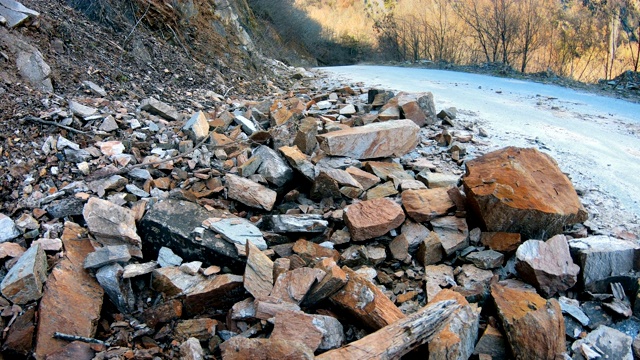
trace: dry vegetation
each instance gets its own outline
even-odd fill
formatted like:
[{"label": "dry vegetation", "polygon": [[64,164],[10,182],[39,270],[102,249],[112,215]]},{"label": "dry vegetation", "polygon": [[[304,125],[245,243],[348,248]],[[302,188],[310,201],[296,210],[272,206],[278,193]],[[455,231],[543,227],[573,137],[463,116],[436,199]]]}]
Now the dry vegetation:
[{"label": "dry vegetation", "polygon": [[523,72],[550,72],[582,81],[591,82],[601,79],[611,79],[626,70],[638,71],[640,15],[640,0],[594,0],[588,1],[566,0],[383,0],[295,0],[295,5],[323,29],[323,36],[335,42],[352,47],[361,59],[408,61],[428,60],[463,65],[489,63],[501,63]]}]

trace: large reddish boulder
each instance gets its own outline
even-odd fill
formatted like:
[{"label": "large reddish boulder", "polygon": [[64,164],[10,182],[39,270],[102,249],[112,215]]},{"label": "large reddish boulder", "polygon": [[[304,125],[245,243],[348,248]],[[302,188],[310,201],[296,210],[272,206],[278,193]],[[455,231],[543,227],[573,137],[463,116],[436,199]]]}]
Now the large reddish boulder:
[{"label": "large reddish boulder", "polygon": [[564,226],[585,221],[587,214],[579,199],[575,190],[567,176],[561,172],[556,162],[549,156],[535,149],[508,147],[480,157],[467,163],[467,173],[463,179],[464,188],[472,209],[479,217],[487,231],[496,232],[512,232],[519,233],[526,239],[546,239],[561,232]]}]

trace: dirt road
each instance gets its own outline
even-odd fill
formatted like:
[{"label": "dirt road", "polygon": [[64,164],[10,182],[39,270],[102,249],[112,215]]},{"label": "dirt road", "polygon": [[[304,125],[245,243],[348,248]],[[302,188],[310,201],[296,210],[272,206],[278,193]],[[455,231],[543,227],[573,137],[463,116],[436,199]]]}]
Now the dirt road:
[{"label": "dirt road", "polygon": [[438,70],[376,66],[347,66],[318,69],[329,76],[350,83],[361,82],[363,86],[413,92],[429,91],[434,94],[437,110],[452,106],[457,108],[459,120],[476,124],[489,132],[488,144],[477,148],[476,155],[505,146],[535,147],[551,155],[572,180],[590,214],[589,226],[606,233],[624,229],[640,234],[640,105],[616,99],[573,90],[552,85],[474,74]]}]

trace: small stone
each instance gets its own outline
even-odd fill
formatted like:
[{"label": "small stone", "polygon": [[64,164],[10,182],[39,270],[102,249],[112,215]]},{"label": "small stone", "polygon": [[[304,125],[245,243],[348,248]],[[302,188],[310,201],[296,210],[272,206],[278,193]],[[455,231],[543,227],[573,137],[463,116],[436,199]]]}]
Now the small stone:
[{"label": "small stone", "polygon": [[293,178],[293,170],[288,166],[286,161],[275,151],[267,146],[262,145],[253,150],[253,155],[261,158],[261,163],[257,171],[260,174],[270,183],[280,188]]},{"label": "small stone", "polygon": [[59,135],[57,139],[57,141],[56,146],[58,150],[62,150],[66,148],[69,148],[75,150],[79,150],[80,146],[77,144],[65,138],[61,135]]},{"label": "small stone", "polygon": [[443,264],[438,265],[431,265],[425,266],[425,273],[424,277],[426,290],[427,300],[428,303],[432,301],[441,290],[456,285],[453,270],[450,266]]},{"label": "small stone", "polygon": [[79,117],[84,119],[96,114],[97,113],[97,109],[87,106],[81,104],[75,101],[69,100],[68,102],[69,106],[69,110],[75,115]]},{"label": "small stone", "polygon": [[[287,359],[310,360],[315,358],[312,350],[302,343],[285,340],[279,340],[251,338],[244,338],[236,335],[219,346],[222,352],[222,358],[226,360],[266,359]],[[269,354],[267,358],[265,354]]]},{"label": "small stone", "polygon": [[107,132],[111,132],[119,129],[119,127],[113,116],[109,115],[104,119],[99,128],[99,130]]},{"label": "small stone", "polygon": [[337,261],[339,257],[339,253],[335,250],[330,248],[326,248],[315,243],[302,239],[300,239],[293,244],[292,251],[298,255],[308,263],[314,262],[320,259],[325,258],[332,258]]},{"label": "small stone", "polygon": [[100,248],[93,252],[87,255],[84,261],[84,269],[96,269],[108,264],[117,263],[125,263],[130,260],[131,256],[126,245],[118,245],[116,246],[107,246]]},{"label": "small stone", "polygon": [[188,360],[200,360],[204,359],[204,352],[202,348],[198,339],[194,338],[189,338],[180,345],[180,351],[181,359]]},{"label": "small stone", "polygon": [[473,355],[480,356],[489,356],[488,359],[497,360],[507,360],[509,357],[509,352],[507,346],[507,341],[500,331],[491,325],[488,325],[474,349]]},{"label": "small stone", "polygon": [[504,258],[503,254],[493,250],[486,250],[484,251],[474,252],[468,255],[465,259],[471,262],[476,266],[481,269],[485,269],[485,270],[497,268],[503,265]]},{"label": "small stone", "polygon": [[339,111],[340,115],[352,115],[356,113],[357,111],[354,105],[352,104],[347,104],[346,106],[342,107]]},{"label": "small stone", "polygon": [[169,300],[165,302],[147,309],[143,311],[141,318],[150,328],[154,329],[157,325],[171,322],[173,320],[179,319],[182,315],[182,303],[178,300]]},{"label": "small stone", "polygon": [[461,294],[470,302],[479,303],[481,306],[490,295],[490,284],[494,276],[492,271],[486,270],[478,269],[475,265],[465,264],[456,269],[455,273],[457,285],[459,286],[453,287],[453,290]]},{"label": "small stone", "polygon": [[306,118],[301,121],[293,143],[296,146],[304,153],[308,155],[312,154],[317,145],[317,138],[316,140],[318,126],[316,122],[315,118]]},{"label": "small stone", "polygon": [[315,167],[312,162],[308,159],[307,155],[300,151],[297,146],[290,147],[288,146],[284,146],[279,148],[279,150],[283,155],[292,167],[299,172],[309,180],[313,181],[315,177]]},{"label": "small stone", "polygon": [[195,275],[190,275],[183,272],[176,267],[167,267],[163,268],[157,268],[152,271],[152,288],[169,296],[173,296],[186,293],[186,292],[197,284],[205,280],[205,278],[199,274]]},{"label": "small stone", "polygon": [[439,237],[436,232],[429,232],[427,237],[425,237],[420,244],[416,256],[418,261],[422,266],[426,266],[436,264],[442,260],[445,254],[444,250]]},{"label": "small stone", "polygon": [[193,261],[191,262],[184,263],[179,266],[179,269],[185,273],[190,275],[194,275],[198,273],[201,268],[203,262],[199,261]]},{"label": "small stone", "polygon": [[[185,295],[184,304],[185,310],[188,316],[198,315],[212,310],[218,308],[227,308],[244,298],[246,293],[243,284],[243,280],[242,276],[230,274],[223,274],[213,277],[209,277],[204,280],[200,280],[193,286],[187,289]],[[197,277],[202,279],[202,276]]]},{"label": "small stone", "polygon": [[346,169],[346,172],[350,174],[362,187],[365,191],[380,183],[381,179],[375,175],[352,166]]},{"label": "small stone", "polygon": [[134,256],[141,256],[141,240],[137,233],[134,215],[132,211],[107,201],[92,197],[88,201],[85,205],[83,211],[83,216],[88,226],[89,230],[95,237],[97,241],[104,245],[117,245],[126,244],[129,248],[130,253]]},{"label": "small stone", "polygon": [[107,142],[102,142],[99,144],[101,153],[106,156],[109,157],[122,154],[124,152],[125,148],[121,141],[105,141]]},{"label": "small stone", "polygon": [[322,233],[327,229],[328,221],[324,220],[321,215],[303,214],[298,215],[274,215],[264,216],[262,225],[263,229],[277,233]]},{"label": "small stone", "polygon": [[443,248],[447,256],[451,255],[457,251],[466,248],[469,244],[467,223],[465,219],[450,216],[432,220],[431,223],[434,230],[438,235]]},{"label": "small stone", "polygon": [[180,119],[180,115],[174,108],[167,104],[154,98],[148,98],[143,100],[140,104],[140,109],[162,117],[170,121],[175,121]]},{"label": "small stone", "polygon": [[158,254],[157,262],[160,267],[176,267],[181,265],[183,260],[180,256],[176,255],[170,248],[165,247],[161,247]]},{"label": "small stone", "polygon": [[444,289],[437,294],[430,302],[453,300],[460,306],[454,313],[450,319],[439,332],[435,334],[434,339],[428,344],[429,352],[429,357],[435,359],[470,359],[477,341],[481,308],[474,304],[469,304],[463,296],[449,289]]},{"label": "small stone", "polygon": [[231,311],[231,320],[250,320],[256,318],[256,307],[253,298],[248,298],[244,300],[239,302],[238,302],[232,306]]},{"label": "small stone", "polygon": [[283,311],[276,314],[274,322],[274,328],[270,338],[274,340],[283,340],[303,343],[312,350],[328,350],[340,347],[345,339],[342,325],[334,318],[322,315],[310,315],[300,311]]},{"label": "small stone", "polygon": [[348,282],[346,273],[338,266],[333,258],[324,258],[314,266],[327,274],[318,283],[314,284],[301,304],[303,306],[312,306],[329,297],[341,289]]},{"label": "small stone", "polygon": [[228,197],[232,199],[240,202],[248,206],[259,208],[269,211],[273,208],[278,193],[264,186],[247,179],[231,174],[227,174],[225,177],[227,192]]},{"label": "small stone", "polygon": [[104,88],[103,88],[97,84],[91,81],[86,80],[82,82],[83,85],[87,87],[94,93],[102,97],[106,97],[108,95],[107,94]]},{"label": "small stone", "polygon": [[384,235],[389,231],[398,227],[404,222],[405,218],[404,212],[400,206],[394,202],[385,198],[363,201],[349,206],[345,209],[344,216],[344,220],[348,227],[353,241],[362,241]]},{"label": "small stone", "polygon": [[19,257],[26,251],[23,247],[16,243],[6,242],[2,243],[0,243],[0,260],[9,257],[14,258]]},{"label": "small stone", "polygon": [[35,245],[22,254],[18,260],[9,271],[0,284],[0,290],[3,296],[16,304],[22,305],[41,298],[43,294],[42,288],[44,283],[47,279],[47,267],[46,256],[40,245]]},{"label": "small stone", "polygon": [[138,264],[129,264],[125,266],[122,275],[123,279],[144,275],[150,273],[158,267],[158,263],[154,261]]},{"label": "small stone", "polygon": [[215,334],[217,321],[209,318],[198,318],[196,319],[181,320],[177,322],[174,330],[174,334],[177,339],[181,339],[194,338],[199,341],[207,341]]},{"label": "small stone", "polygon": [[3,214],[0,214],[0,244],[14,239],[20,235],[19,231],[16,227],[14,221],[9,217]]}]

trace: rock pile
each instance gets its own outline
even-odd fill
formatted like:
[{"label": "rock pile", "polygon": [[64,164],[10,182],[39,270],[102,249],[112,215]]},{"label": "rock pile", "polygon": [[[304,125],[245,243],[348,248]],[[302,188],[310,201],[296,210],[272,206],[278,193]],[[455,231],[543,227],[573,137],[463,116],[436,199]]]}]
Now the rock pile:
[{"label": "rock pile", "polygon": [[[460,119],[455,107],[436,112],[432,93],[408,94],[351,86],[327,87],[306,78],[303,86],[265,98],[230,97],[203,90],[191,90],[183,103],[152,97],[117,98],[98,84],[85,82],[82,94],[48,103],[49,110],[23,119],[36,135],[42,126],[51,132],[25,140],[12,136],[3,152],[10,179],[2,183],[12,201],[0,215],[0,304],[3,329],[2,353],[8,358],[33,356],[38,359],[171,359],[323,358],[400,357],[411,352],[435,358],[480,359],[535,358],[630,358],[633,349],[639,349],[638,257],[640,246],[634,242],[590,233],[580,223],[588,218],[571,183],[550,157],[534,149],[508,148],[484,154],[484,143],[475,137],[484,131]],[[18,149],[34,154],[32,161],[19,162],[7,155]],[[296,80],[307,75],[296,69],[289,69]]]}]

